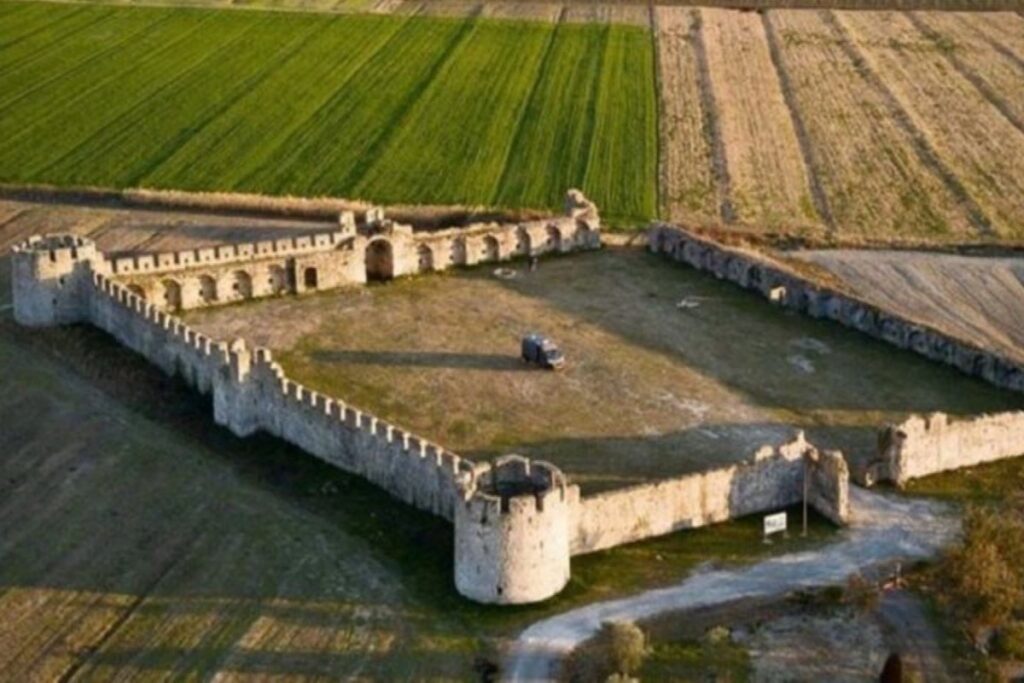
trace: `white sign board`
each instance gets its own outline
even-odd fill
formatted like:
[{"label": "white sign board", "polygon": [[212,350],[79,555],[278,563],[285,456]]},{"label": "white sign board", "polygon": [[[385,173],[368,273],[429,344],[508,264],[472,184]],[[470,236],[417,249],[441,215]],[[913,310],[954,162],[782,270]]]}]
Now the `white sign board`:
[{"label": "white sign board", "polygon": [[764,535],[768,536],[772,534],[782,532],[787,529],[787,512],[782,512],[764,516]]}]

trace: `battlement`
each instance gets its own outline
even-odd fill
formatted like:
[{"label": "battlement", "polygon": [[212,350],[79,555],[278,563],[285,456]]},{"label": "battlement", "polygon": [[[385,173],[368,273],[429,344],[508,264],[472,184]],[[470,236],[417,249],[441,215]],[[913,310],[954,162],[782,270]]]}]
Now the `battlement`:
[{"label": "battlement", "polygon": [[87,238],[71,234],[48,234],[44,235],[33,235],[12,247],[12,253],[17,254],[30,254],[45,258],[51,262],[65,262],[91,258],[95,253],[95,243]]},{"label": "battlement", "polygon": [[187,269],[235,264],[266,258],[286,257],[336,249],[346,246],[351,247],[352,233],[346,230],[339,231],[314,233],[306,235],[233,245],[226,245],[173,252],[139,255],[114,259],[111,264],[111,272],[117,276],[163,274]]},{"label": "battlement", "polygon": [[543,600],[559,592],[568,580],[570,572],[570,528],[578,498],[578,488],[568,485],[563,473],[552,464],[512,454],[475,467],[475,488],[457,508],[455,519],[456,531],[456,586],[462,594],[481,602],[511,604]]}]

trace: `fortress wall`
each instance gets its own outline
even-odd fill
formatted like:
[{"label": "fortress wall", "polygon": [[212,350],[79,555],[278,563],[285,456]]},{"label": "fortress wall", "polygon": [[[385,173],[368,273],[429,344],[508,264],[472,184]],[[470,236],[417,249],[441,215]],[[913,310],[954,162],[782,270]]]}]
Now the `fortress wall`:
[{"label": "fortress wall", "polygon": [[583,554],[684,529],[696,528],[751,514],[777,510],[802,501],[805,464],[810,475],[808,483],[808,502],[836,524],[845,524],[849,516],[848,473],[840,453],[821,454],[805,440],[801,431],[794,441],[776,447],[764,446],[757,451],[751,460],[739,464],[583,498],[576,509],[571,554]]},{"label": "fortress wall", "polygon": [[648,232],[649,248],[654,252],[666,254],[675,260],[760,293],[774,302],[813,317],[830,319],[901,348],[911,350],[932,360],[954,366],[966,374],[981,378],[999,387],[1024,392],[1024,368],[1008,358],[949,336],[929,326],[906,319],[852,296],[817,284],[759,255],[722,245],[694,234],[678,226],[655,224]]},{"label": "fortress wall", "polygon": [[1024,412],[1014,411],[979,416],[971,419],[959,420],[942,413],[910,417],[902,423],[888,426],[879,435],[879,460],[869,466],[866,478],[869,484],[879,480],[889,480],[901,486],[910,480],[936,473],[1017,456],[1024,455]]},{"label": "fortress wall", "polygon": [[341,401],[322,395],[288,379],[267,349],[258,349],[251,358],[244,346],[232,346],[229,364],[218,376],[215,394],[215,419],[242,436],[258,430],[266,431],[345,471],[364,477],[404,502],[452,521],[456,503],[473,480],[473,463]]},{"label": "fortress wall", "polygon": [[118,278],[127,286],[161,308],[174,311],[222,305],[247,300],[287,294],[298,294],[335,288],[365,282],[365,268],[350,244],[295,256],[255,257],[248,261],[192,266],[173,272],[137,274]]},{"label": "fortress wall", "polygon": [[323,232],[293,237],[239,244],[231,244],[214,247],[116,258],[111,261],[111,274],[121,277],[130,276],[164,274],[195,268],[224,266],[264,258],[282,258],[334,249],[352,239],[354,232],[354,225],[352,231]]},{"label": "fortress wall", "polygon": [[88,320],[94,325],[110,334],[122,344],[143,356],[169,374],[177,374],[202,393],[208,393],[212,390],[214,374],[227,361],[227,345],[213,340],[197,332],[174,317],[158,309],[120,284],[100,274],[94,274],[88,300]]}]

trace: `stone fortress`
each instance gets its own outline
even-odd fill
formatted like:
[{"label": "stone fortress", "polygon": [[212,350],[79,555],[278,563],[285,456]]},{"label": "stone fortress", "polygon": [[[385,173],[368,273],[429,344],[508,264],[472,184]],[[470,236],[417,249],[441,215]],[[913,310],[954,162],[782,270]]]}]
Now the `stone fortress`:
[{"label": "stone fortress", "polygon": [[[263,297],[301,294],[461,266],[601,248],[601,226],[597,206],[573,189],[562,216],[516,224],[482,224],[425,232],[388,220],[378,208],[359,216],[343,212],[335,232],[279,240],[122,258],[103,253],[88,239],[67,235],[33,237],[13,249],[14,319],[26,327],[89,323],[101,329],[166,372],[180,376],[198,391],[212,395],[215,421],[242,437],[261,431],[270,433],[341,469],[369,480],[401,501],[444,518],[454,525],[454,580],[459,593],[483,603],[514,604],[541,601],[558,593],[570,578],[570,557],[655,536],[791,506],[804,500],[837,525],[849,521],[848,465],[840,452],[819,450],[798,433],[790,443],[760,447],[742,463],[585,497],[555,465],[510,454],[490,462],[474,462],[347,403],[343,397],[326,397],[289,379],[267,349],[249,347],[244,340],[219,341],[197,333],[174,315],[178,311]],[[744,253],[729,250],[673,226],[654,226],[649,235],[650,248],[755,289],[788,306],[810,287]],[[907,465],[934,444],[941,422],[933,416],[923,438],[916,426],[888,427],[872,472],[899,482],[930,470],[966,464],[960,450],[970,451],[978,461],[992,457],[992,449],[974,455],[977,440],[922,467]],[[1019,430],[1024,414],[983,428]]]}]

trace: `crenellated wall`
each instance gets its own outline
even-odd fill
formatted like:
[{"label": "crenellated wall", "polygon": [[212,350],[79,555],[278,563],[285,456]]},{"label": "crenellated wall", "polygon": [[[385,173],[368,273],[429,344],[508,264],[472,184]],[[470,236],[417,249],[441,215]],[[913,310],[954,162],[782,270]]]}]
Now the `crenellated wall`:
[{"label": "crenellated wall", "polygon": [[808,482],[808,502],[827,518],[838,524],[845,524],[849,518],[848,473],[842,455],[836,452],[821,453],[798,432],[793,441],[777,446],[763,446],[746,462],[582,498],[576,513],[571,549],[573,555],[597,551],[623,544],[680,530],[696,528],[751,514],[777,510],[803,501],[805,470],[811,477]]},{"label": "crenellated wall", "polygon": [[870,464],[858,477],[867,486],[879,481],[889,481],[900,486],[915,478],[1012,457],[1024,455],[1024,411],[996,413],[965,419],[955,419],[943,413],[933,413],[926,416],[913,415],[902,423],[889,425],[879,432],[878,459]]},{"label": "crenellated wall", "polygon": [[1024,368],[1001,355],[952,337],[929,326],[906,319],[850,295],[817,284],[781,265],[751,252],[729,247],[696,235],[678,226],[654,224],[648,232],[648,245],[652,251],[665,254],[673,259],[760,293],[773,302],[816,318],[827,318],[904,349],[911,350],[932,360],[956,367],[964,373],[981,378],[999,387],[1024,392]]},{"label": "crenellated wall", "polygon": [[336,398],[325,396],[289,379],[267,349],[249,350],[243,340],[237,340],[229,346],[227,362],[216,372],[214,386],[214,419],[242,437],[260,430],[274,435],[343,470],[364,477],[405,503],[453,521],[456,502],[472,489],[476,464]]},{"label": "crenellated wall", "polygon": [[390,221],[379,208],[367,211],[359,223],[350,211],[341,216],[338,231],[258,242],[111,259],[104,269],[124,283],[135,293],[165,310],[178,311],[286,294],[299,294],[367,283],[367,279],[385,279],[515,258],[600,248],[600,218],[595,206],[578,191],[567,192],[565,214],[547,219],[514,224],[484,223],[436,231],[416,231],[410,226]]},{"label": "crenellated wall", "polygon": [[[339,468],[367,479],[402,501],[454,523],[454,581],[461,594],[483,603],[510,604],[534,602],[556,595],[569,580],[571,556],[748,514],[779,509],[802,500],[806,472],[808,501],[837,524],[845,523],[848,513],[846,464],[838,453],[820,453],[800,436],[788,445],[761,448],[747,463],[583,499],[556,466],[512,455],[477,464],[337,398],[324,396],[289,379],[267,349],[250,349],[242,339],[229,344],[196,333],[173,314],[175,310],[260,296],[302,292],[365,281],[368,276],[394,276],[492,260],[600,247],[597,209],[579,193],[569,192],[565,217],[516,225],[485,225],[420,234],[385,220],[379,212],[370,211],[357,229],[352,217],[342,217],[340,232],[291,240],[110,261],[88,240],[63,236],[34,238],[15,248],[13,278],[15,316],[25,325],[49,325],[84,322],[97,326],[168,373],[179,375],[199,391],[212,394],[215,421],[242,437],[261,431],[272,434]],[[166,300],[167,281],[176,282],[176,300]]]}]

